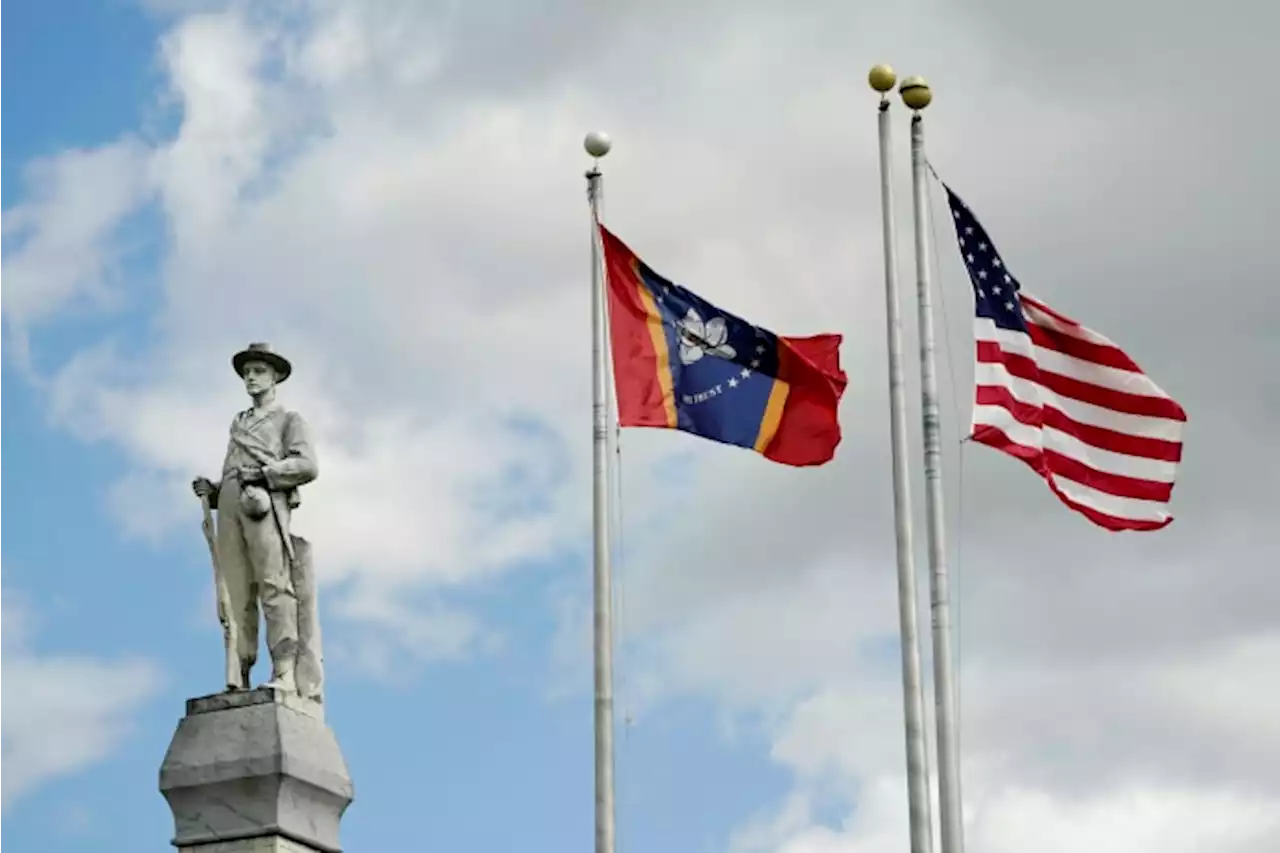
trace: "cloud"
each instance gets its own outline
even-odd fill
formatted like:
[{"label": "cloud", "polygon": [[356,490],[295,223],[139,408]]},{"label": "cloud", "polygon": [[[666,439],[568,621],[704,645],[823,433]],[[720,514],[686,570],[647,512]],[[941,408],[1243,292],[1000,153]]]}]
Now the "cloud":
[{"label": "cloud", "polygon": [[3,726],[3,804],[6,809],[21,797],[62,776],[72,774],[107,758],[123,744],[131,729],[131,719],[141,704],[152,696],[160,684],[160,675],[152,661],[136,658],[109,660],[86,656],[42,653],[29,645],[30,612],[15,602],[14,593],[7,590],[3,611],[4,677],[9,686],[4,693]]},{"label": "cloud", "polygon": [[[1269,848],[1280,830],[1275,801],[1246,796],[1214,794],[1168,786],[1109,789],[1066,803],[1035,790],[1010,790],[984,805],[985,813],[968,832],[967,845],[999,853],[1024,850],[1031,846],[1055,853],[1085,849],[1103,851],[1196,851],[1209,849],[1240,853]],[[853,853],[884,853],[905,848],[908,842],[898,811],[904,794],[903,785],[881,784],[867,787],[859,804],[858,818],[836,829],[812,822],[810,803],[794,796],[774,815],[763,816],[736,836],[730,849],[736,853]]]},{"label": "cloud", "polygon": [[143,204],[149,193],[148,150],[138,138],[128,137],[99,148],[67,150],[29,163],[25,168],[23,200],[4,212],[4,316],[15,332],[71,306],[82,308],[84,299],[95,305],[110,304],[121,297],[120,265],[131,247],[120,240],[123,221]]},{"label": "cloud", "polygon": [[[585,211],[580,180],[580,97],[560,92],[527,103],[496,91],[477,104],[451,103],[416,117],[394,111],[409,82],[390,67],[413,52],[387,26],[435,27],[433,17],[361,15],[352,7],[322,7],[298,29],[285,28],[269,10],[252,16],[238,8],[181,17],[163,39],[161,54],[182,119],[175,137],[153,148],[148,166],[168,233],[156,340],[142,348],[109,339],[78,353],[49,378],[52,418],[88,440],[110,441],[126,451],[136,465],[107,496],[126,533],[161,543],[174,530],[193,530],[194,503],[182,496],[195,473],[216,473],[230,415],[243,405],[225,359],[248,339],[270,339],[299,365],[284,398],[312,421],[319,447],[322,476],[306,493],[298,527],[316,539],[322,576],[382,590],[365,601],[385,600],[394,586],[451,587],[571,550],[588,524],[586,507],[576,498],[587,485],[587,454],[566,413],[586,411],[589,370],[584,297]],[[373,42],[372,69],[356,61],[335,79],[346,38]],[[362,89],[358,102],[331,90],[339,82]],[[138,494],[172,498],[142,513]],[[388,610],[386,625],[408,625]],[[502,240],[507,255],[494,256],[494,240]],[[478,150],[487,156],[482,169],[471,161]]]},{"label": "cloud", "polygon": [[[315,3],[296,15],[234,7],[175,17],[162,52],[182,124],[146,156],[168,234],[155,336],[139,358],[107,341],[59,367],[50,414],[80,435],[125,449],[134,471],[110,493],[127,530],[154,538],[196,534],[184,492],[192,475],[215,470],[238,392],[226,358],[247,340],[270,339],[299,365],[283,396],[316,424],[322,471],[299,515],[343,612],[364,628],[347,636],[352,653],[373,662],[410,645],[448,659],[492,644],[498,631],[449,606],[449,592],[557,556],[581,561],[588,528],[586,230],[581,133],[602,126],[617,142],[605,165],[606,219],[655,267],[730,310],[786,333],[843,331],[851,383],[842,411],[847,435],[836,464],[814,471],[782,470],[748,454],[675,435],[635,433],[622,437],[624,542],[618,544],[625,673],[650,715],[669,697],[693,692],[759,721],[776,761],[796,774],[792,798],[747,828],[736,844],[771,850],[901,849],[905,830],[893,574],[873,98],[861,77],[873,60],[931,76],[938,97],[926,116],[930,159],[975,209],[1028,290],[1121,343],[1190,413],[1173,527],[1154,536],[1108,536],[1070,513],[1016,462],[959,443],[967,420],[971,354],[968,291],[942,219],[937,233],[950,563],[954,571],[971,844],[1026,844],[1025,826],[1057,827],[1077,849],[1102,835],[1129,850],[1185,843],[1226,850],[1275,837],[1265,815],[1280,794],[1246,757],[1274,754],[1276,696],[1245,689],[1274,646],[1276,542],[1266,512],[1280,467],[1268,446],[1280,403],[1270,376],[1280,309],[1268,285],[1280,271],[1267,243],[1276,201],[1264,190],[1278,128],[1240,89],[1199,80],[1201,12],[1171,11],[1160,43],[1132,50],[1122,27],[1080,31],[1080,20],[1132,20],[1137,8],[1096,4],[1073,20],[993,3],[961,15],[922,0],[883,10],[812,1],[779,13],[757,3],[514,7]],[[1243,79],[1266,73],[1261,4],[1252,14],[1214,23],[1212,39]],[[586,641],[580,600],[567,600],[556,655],[575,662]],[[919,443],[912,303],[906,305],[911,440]],[[163,490],[174,509],[142,517],[130,509],[138,490]],[[900,224],[907,225],[905,121],[897,118]],[[918,460],[912,459],[919,567],[924,568]],[[1161,834],[1172,813],[1196,815],[1176,839]],[[832,826],[817,805],[836,796],[847,818]],[[1249,120],[1224,156],[1223,127]],[[33,233],[69,231],[47,216]]]},{"label": "cloud", "polygon": [[[1249,213],[1241,232],[1220,226],[1223,206],[1259,213],[1267,208],[1250,188],[1266,154],[1255,144],[1240,147],[1241,161],[1223,170],[1202,159],[1211,131],[1195,123],[1192,96],[1148,76],[1143,111],[1130,104],[1125,139],[1116,143],[1111,105],[1083,96],[1071,68],[1015,82],[992,75],[1003,47],[988,35],[961,31],[950,46],[993,57],[992,67],[967,67],[942,48],[931,63],[956,73],[951,85],[1001,93],[956,109],[949,90],[929,112],[930,135],[936,140],[944,108],[948,135],[931,145],[933,160],[973,205],[1027,286],[1065,311],[1109,332],[1187,404],[1193,426],[1176,500],[1180,519],[1159,537],[1103,535],[1066,511],[1016,463],[957,442],[967,419],[967,304],[947,296],[943,367],[948,524],[962,690],[962,745],[970,845],[1001,851],[1060,838],[1063,849],[1261,849],[1280,840],[1280,791],[1263,770],[1278,742],[1273,720],[1280,698],[1259,685],[1259,660],[1275,642],[1270,570],[1280,556],[1264,512],[1277,471],[1258,425],[1280,415],[1280,397],[1265,392],[1266,324],[1276,320],[1276,304],[1256,284],[1278,272]],[[668,690],[712,696],[765,719],[774,760],[796,773],[792,798],[742,830],[734,849],[779,851],[903,849],[906,844],[906,795],[895,640],[886,420],[870,394],[845,419],[852,431],[829,473],[773,472],[708,450],[699,474],[700,507],[668,527],[636,561],[629,607],[642,666]],[[883,388],[883,355],[869,347],[855,359],[851,388]],[[941,288],[966,286],[939,232]],[[845,804],[845,819],[833,825],[814,805],[835,795]],[[1052,37],[1042,28],[1010,40],[1010,52],[1044,44]],[[915,480],[917,565],[924,566],[919,483]],[[1214,313],[1225,292],[1250,315]],[[1245,50],[1236,58],[1262,68],[1262,54]],[[1259,132],[1274,139],[1276,122],[1263,118]],[[864,333],[881,349],[880,330],[868,323]],[[1034,91],[1054,93],[1034,105],[1025,100]],[[1002,162],[998,153],[1017,151],[1020,163]],[[1211,110],[1229,112],[1229,97]]]}]

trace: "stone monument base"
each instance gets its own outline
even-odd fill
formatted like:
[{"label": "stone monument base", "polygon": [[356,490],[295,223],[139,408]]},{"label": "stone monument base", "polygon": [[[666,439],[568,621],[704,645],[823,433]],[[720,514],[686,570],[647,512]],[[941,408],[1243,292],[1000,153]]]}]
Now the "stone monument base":
[{"label": "stone monument base", "polygon": [[323,722],[323,705],[266,687],[250,691],[222,693],[190,700],[160,769],[160,790],[168,802],[176,824],[173,845],[185,853],[340,853],[339,822],[353,795],[353,786],[334,734]]},{"label": "stone monument base", "polygon": [[199,851],[199,853],[312,853],[316,850],[313,846],[291,840],[279,835],[274,835],[228,841],[201,843],[197,846],[183,846],[178,849],[185,851]]}]

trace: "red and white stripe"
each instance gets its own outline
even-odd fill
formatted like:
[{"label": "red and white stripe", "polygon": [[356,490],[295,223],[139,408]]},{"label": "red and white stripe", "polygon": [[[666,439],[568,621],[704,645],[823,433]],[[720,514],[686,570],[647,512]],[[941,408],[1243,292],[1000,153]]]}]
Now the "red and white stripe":
[{"label": "red and white stripe", "polygon": [[1173,520],[1167,509],[1182,452],[1182,434],[1186,418],[1183,408],[1151,380],[1130,357],[1107,338],[1084,327],[1025,294],[1019,294],[1030,335],[998,328],[990,318],[975,318],[976,357],[972,439],[1024,460],[1043,477],[1061,500],[1102,527],[1112,530],[1156,530]]}]

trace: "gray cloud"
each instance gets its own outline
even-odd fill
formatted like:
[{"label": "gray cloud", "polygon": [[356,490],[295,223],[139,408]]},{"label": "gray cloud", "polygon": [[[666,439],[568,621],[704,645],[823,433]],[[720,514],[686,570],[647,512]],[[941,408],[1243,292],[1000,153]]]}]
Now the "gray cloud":
[{"label": "gray cloud", "polygon": [[[866,692],[868,705],[850,718],[882,720],[886,739],[897,738],[893,669],[867,674],[865,662],[895,628],[873,106],[862,75],[874,60],[931,76],[938,98],[927,115],[931,159],[977,212],[1028,290],[1124,346],[1191,413],[1173,526],[1156,535],[1106,535],[1066,509],[1023,467],[984,448],[957,449],[969,413],[970,295],[939,207],[938,255],[955,383],[944,372],[951,549],[957,560],[969,757],[995,786],[1026,783],[1068,798],[1090,783],[1102,790],[1163,774],[1216,789],[1275,787],[1247,771],[1244,755],[1274,750],[1274,733],[1253,716],[1224,734],[1225,709],[1185,690],[1214,668],[1243,680],[1250,668],[1229,666],[1274,629],[1276,537],[1268,532],[1277,464],[1268,449],[1280,399],[1270,368],[1277,360],[1276,258],[1269,251],[1277,126],[1253,101],[1255,89],[1202,79],[1198,63],[1229,64],[1233,81],[1264,79],[1268,6],[1245,15],[1164,10],[1158,37],[1140,4],[1078,5],[1055,12],[1008,4],[945,10],[919,2],[877,11],[815,1],[775,13],[760,5],[672,4],[529,7],[322,4],[305,36],[283,30],[285,81],[249,80],[266,105],[296,94],[291,121],[268,127],[290,155],[271,165],[251,159],[235,192],[195,179],[226,153],[215,134],[187,136],[193,210],[171,200],[166,215],[200,239],[169,256],[160,351],[174,355],[173,386],[203,389],[225,380],[225,351],[248,335],[287,341],[314,373],[309,405],[400,418],[399,441],[452,412],[464,424],[517,415],[544,423],[565,457],[563,480],[539,485],[554,496],[556,531],[538,544],[574,542],[585,532],[586,270],[581,133],[602,126],[618,141],[606,164],[606,218],[652,265],[726,307],[782,332],[844,331],[851,384],[843,412],[847,438],[834,465],[815,471],[781,470],[745,453],[663,433],[623,437],[628,523],[653,534],[627,550],[626,596],[639,679],[662,690],[701,690],[739,706],[766,706],[800,727],[809,719],[794,697]],[[913,302],[905,303],[913,444],[919,446]],[[907,224],[906,117],[897,108],[898,210]],[[899,770],[895,752],[853,767],[869,790]],[[399,579],[476,576],[400,560]],[[365,485],[396,481],[401,468],[360,467]],[[194,227],[210,199],[228,199],[228,216]],[[378,455],[368,438],[341,443],[356,463]],[[425,483],[453,467],[433,458],[413,469]],[[530,447],[507,435],[503,451],[527,463]],[[475,483],[441,476],[440,500]],[[921,500],[919,460],[912,459],[917,510]],[[903,230],[904,285],[913,277]],[[803,737],[778,728],[780,744]]]},{"label": "gray cloud", "polygon": [[[1081,70],[1080,52],[1054,53],[1058,30],[1014,21],[1019,38],[979,28],[963,50],[991,61],[943,76],[953,58],[944,48],[929,71],[940,95],[927,120],[933,161],[978,213],[1026,287],[1066,313],[1114,338],[1187,407],[1191,418],[1172,527],[1154,536],[1108,535],[1066,509],[1022,465],[978,446],[964,449],[962,501],[957,437],[968,419],[969,291],[941,208],[938,248],[960,413],[947,406],[950,536],[958,589],[968,762],[979,775],[1076,796],[1088,788],[1173,784],[1277,792],[1255,757],[1277,748],[1264,716],[1232,717],[1230,691],[1258,685],[1238,651],[1274,633],[1277,600],[1267,576],[1280,561],[1280,539],[1268,530],[1277,467],[1268,445],[1280,398],[1271,370],[1280,313],[1270,287],[1280,266],[1266,247],[1275,210],[1269,149],[1278,127],[1252,109],[1247,87],[1207,97],[1170,58],[1190,55],[1192,31],[1121,63],[1110,44],[1076,46],[1105,61]],[[892,562],[881,333],[875,316],[850,330],[873,339],[871,348],[855,348],[845,445],[829,472],[773,472],[721,449],[706,449],[698,493],[629,581],[635,609],[672,632],[661,658],[685,685],[704,683],[739,697],[755,682],[766,692],[815,690],[858,674],[856,650],[885,628]],[[1122,101],[1098,88],[1100,74],[1130,76],[1144,62],[1143,100]],[[1233,64],[1242,79],[1262,73],[1265,52],[1247,35],[1234,41]],[[851,277],[860,296],[875,298],[874,271],[863,257]],[[872,208],[873,161],[865,160],[851,185],[866,184],[863,207]],[[918,546],[923,538],[918,458],[913,459]],[[835,628],[820,617],[841,601],[847,621]],[[767,618],[748,604],[771,593],[778,602]],[[835,565],[847,572],[841,584],[813,587]],[[819,636],[839,647],[810,667]],[[908,303],[909,375],[914,373],[913,314]],[[807,605],[786,592],[812,588]],[[1002,53],[1035,55],[1019,66]],[[851,724],[828,737],[857,737]],[[1220,702],[1196,700],[1197,685]],[[1275,696],[1255,697],[1274,714]],[[633,643],[652,648],[638,628]],[[1223,686],[1208,686],[1215,669]],[[869,240],[858,247],[877,257]]]}]

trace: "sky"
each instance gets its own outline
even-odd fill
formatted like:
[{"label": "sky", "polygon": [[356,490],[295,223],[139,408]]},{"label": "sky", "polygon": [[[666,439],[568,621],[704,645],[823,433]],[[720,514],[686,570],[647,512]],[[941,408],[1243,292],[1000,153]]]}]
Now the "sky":
[{"label": "sky", "polygon": [[[875,104],[864,75],[878,61],[933,83],[926,139],[932,164],[975,211],[1028,291],[1121,344],[1189,412],[1172,525],[1154,534],[1108,534],[1062,506],[1021,463],[967,443],[972,297],[934,184],[948,558],[953,574],[966,835],[972,851],[1250,852],[1280,848],[1280,594],[1273,438],[1280,411],[1280,261],[1273,249],[1280,120],[1258,100],[1280,14],[1271,3],[1166,3],[1157,18],[1139,1],[856,4],[822,0],[674,3],[72,0],[10,4],[3,46],[3,398],[9,516],[3,546],[3,837],[18,849],[119,851],[163,848],[174,829],[155,777],[187,699],[219,690],[221,650],[193,476],[217,474],[230,419],[245,401],[228,359],[248,341],[268,340],[296,365],[280,396],[314,427],[321,469],[294,521],[315,546],[325,638],[327,710],[356,786],[341,832],[346,849],[587,850],[592,842],[589,243],[582,135],[602,128],[616,143],[604,162],[604,221],[658,272],[778,334],[843,333],[845,439],[833,464],[801,471],[672,431],[624,432],[615,476],[619,849],[738,853],[874,853],[906,849],[907,830],[890,482]],[[894,107],[901,274],[911,283],[907,112]],[[920,446],[914,302],[905,302],[911,441]],[[923,531],[921,459],[911,459],[917,531]]]}]

